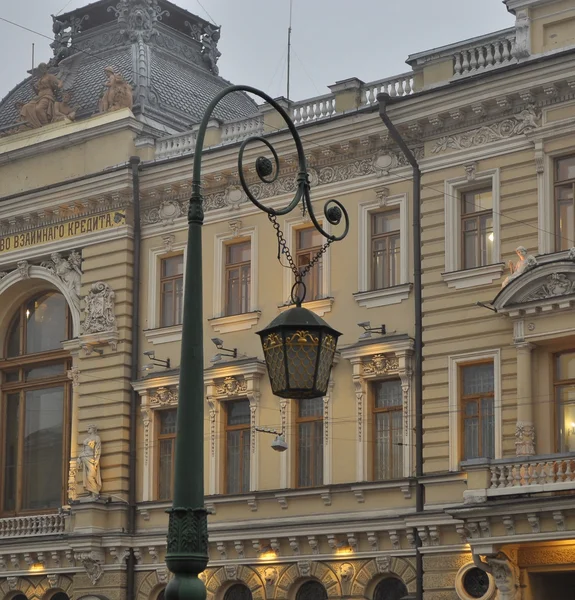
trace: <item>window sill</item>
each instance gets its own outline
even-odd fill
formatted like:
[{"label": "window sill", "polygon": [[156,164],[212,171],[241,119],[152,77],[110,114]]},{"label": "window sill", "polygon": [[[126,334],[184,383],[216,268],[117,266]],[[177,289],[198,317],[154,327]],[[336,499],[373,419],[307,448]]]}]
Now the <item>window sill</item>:
[{"label": "window sill", "polygon": [[[314,313],[320,317],[331,311],[334,301],[334,297],[329,297],[313,301],[305,302],[301,305],[307,309]],[[286,304],[278,307],[280,313],[285,311],[296,306],[293,304]]]},{"label": "window sill", "polygon": [[168,327],[147,330],[143,331],[147,341],[153,344],[159,344],[182,341],[182,324]]},{"label": "window sill", "polygon": [[442,273],[442,277],[449,287],[457,289],[463,289],[489,285],[494,281],[501,278],[505,268],[504,263],[495,263],[497,264],[488,265],[471,269],[462,270]]},{"label": "window sill", "polygon": [[261,311],[254,311],[252,312],[239,314],[230,316],[220,317],[209,319],[209,322],[215,332],[224,334],[227,333],[250,329],[257,324],[261,315]]},{"label": "window sill", "polygon": [[412,287],[412,283],[408,283],[386,288],[362,292],[358,292],[353,295],[359,306],[366,308],[372,308],[396,304],[400,303],[408,298]]}]

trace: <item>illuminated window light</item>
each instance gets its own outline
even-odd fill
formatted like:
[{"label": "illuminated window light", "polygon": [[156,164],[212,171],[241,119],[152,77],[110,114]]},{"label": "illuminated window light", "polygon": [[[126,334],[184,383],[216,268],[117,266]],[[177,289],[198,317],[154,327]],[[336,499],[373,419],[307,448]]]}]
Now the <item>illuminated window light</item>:
[{"label": "illuminated window light", "polygon": [[41,563],[34,563],[30,566],[29,571],[31,572],[35,572],[44,571],[45,569],[44,565]]},{"label": "illuminated window light", "polygon": [[259,558],[262,560],[276,560],[278,556],[278,552],[270,546],[265,546],[260,550],[259,554]]}]

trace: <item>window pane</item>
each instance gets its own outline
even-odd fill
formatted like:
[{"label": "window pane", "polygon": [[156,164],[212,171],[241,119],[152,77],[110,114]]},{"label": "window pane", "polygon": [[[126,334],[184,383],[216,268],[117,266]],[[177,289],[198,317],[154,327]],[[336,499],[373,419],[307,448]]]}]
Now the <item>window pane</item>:
[{"label": "window pane", "polygon": [[161,304],[162,308],[161,321],[161,326],[164,327],[175,325],[174,304],[174,281],[167,281],[162,284],[162,293]]},{"label": "window pane", "polygon": [[29,302],[26,307],[26,350],[28,354],[61,348],[61,342],[67,339],[66,322],[67,305],[63,296],[59,294],[47,294]]},{"label": "window pane", "polygon": [[16,370],[10,371],[4,371],[3,376],[4,382],[7,383],[18,382],[20,379],[20,372],[17,368]]},{"label": "window pane", "polygon": [[160,435],[171,435],[176,433],[177,410],[163,410],[159,412],[160,428]]},{"label": "window pane", "polygon": [[483,364],[471,365],[462,368],[463,374],[463,393],[465,396],[482,394],[487,393],[493,393],[494,389],[494,370],[493,363],[487,363]]},{"label": "window pane", "polygon": [[575,239],[575,221],[573,199],[563,200],[557,200],[558,232],[559,237],[558,244],[558,249],[563,250],[572,247]]},{"label": "window pane", "polygon": [[252,600],[252,594],[249,588],[242,584],[234,584],[225,592],[224,600]]},{"label": "window pane", "polygon": [[25,392],[25,403],[22,507],[22,509],[46,509],[60,506],[62,501],[62,474],[64,386]]},{"label": "window pane", "polygon": [[248,400],[240,400],[242,401],[227,402],[227,422],[228,426],[232,426],[248,424],[250,423],[250,408]]},{"label": "window pane", "polygon": [[480,249],[481,265],[487,265],[493,263],[493,246],[494,238],[492,214],[481,216],[480,219]]},{"label": "window pane", "polygon": [[7,358],[14,357],[20,355],[21,351],[21,321],[19,313],[13,322],[10,331],[8,335],[7,354]]},{"label": "window pane", "polygon": [[374,279],[373,284],[373,289],[381,289],[387,286],[387,279],[386,275],[387,265],[387,239],[380,239],[378,240],[374,240],[372,247],[373,247],[373,253],[372,257],[373,265],[373,275]]},{"label": "window pane", "polygon": [[162,278],[174,277],[179,275],[183,275],[183,253],[175,256],[163,259],[162,258],[161,265],[161,274]]},{"label": "window pane", "polygon": [[462,214],[467,214],[485,211],[488,210],[492,210],[493,205],[492,190],[490,189],[485,189],[481,190],[477,190],[466,192],[462,194]]},{"label": "window pane", "polygon": [[400,281],[400,236],[395,236],[390,239],[390,249],[389,286],[399,285]]},{"label": "window pane", "polygon": [[5,441],[3,450],[4,458],[3,464],[4,470],[4,484],[3,505],[5,511],[15,511],[16,505],[17,472],[18,460],[18,441],[20,424],[19,415],[19,394],[9,394],[6,398],[6,422],[4,426],[3,436]]},{"label": "window pane", "polygon": [[298,401],[299,417],[323,416],[323,398],[319,397],[321,398],[303,399]]},{"label": "window pane", "polygon": [[476,222],[468,221],[465,224],[463,235],[463,252],[464,256],[463,265],[463,269],[473,268],[479,266],[479,261],[477,253],[477,243],[478,235],[475,227],[470,226]]},{"label": "window pane", "polygon": [[327,592],[322,584],[316,581],[309,581],[302,584],[298,590],[296,596],[296,600],[328,600]]},{"label": "window pane", "polygon": [[374,593],[373,600],[401,600],[408,595],[408,591],[405,585],[401,580],[394,577],[388,577],[379,583],[376,588]]},{"label": "window pane", "polygon": [[65,374],[65,363],[57,363],[50,365],[46,365],[39,367],[30,368],[25,370],[25,380],[28,381],[47,378],[62,376]]},{"label": "window pane", "polygon": [[556,171],[556,180],[561,181],[575,179],[575,155],[566,158],[558,159],[556,163],[557,168]]},{"label": "window pane", "polygon": [[251,243],[248,241],[239,243],[231,244],[226,247],[226,265],[234,264],[244,262],[249,262],[251,258]]},{"label": "window pane", "polygon": [[[174,439],[163,439],[159,441],[159,500],[166,500],[171,499],[173,485],[172,481],[174,446]],[[176,411],[166,411],[171,413]]]},{"label": "window pane", "polygon": [[250,433],[249,429],[239,429],[226,432],[226,474],[227,476],[226,487],[227,494],[244,493],[249,491],[250,451]]},{"label": "window pane", "polygon": [[298,423],[298,487],[313,487],[323,485],[323,419],[320,420]]},{"label": "window pane", "polygon": [[312,228],[302,229],[297,231],[297,250],[312,248],[320,246],[324,243],[325,239],[313,226]]},{"label": "window pane", "polygon": [[382,381],[377,383],[375,387],[375,407],[377,408],[402,407],[402,395],[401,380],[390,380],[388,381]]},{"label": "window pane", "polygon": [[374,213],[372,216],[372,234],[375,235],[398,231],[400,230],[400,210],[390,211],[378,213]]},{"label": "window pane", "polygon": [[[464,420],[464,460],[474,459],[479,457],[479,437],[478,433],[479,429],[479,417],[470,417],[466,416]],[[468,411],[476,415],[477,410],[475,406]],[[469,403],[466,407],[466,413],[471,404],[475,405],[476,403]]]},{"label": "window pane", "polygon": [[482,442],[481,447],[483,457],[494,458],[495,454],[494,414],[493,411],[493,398],[482,398],[481,401]]}]

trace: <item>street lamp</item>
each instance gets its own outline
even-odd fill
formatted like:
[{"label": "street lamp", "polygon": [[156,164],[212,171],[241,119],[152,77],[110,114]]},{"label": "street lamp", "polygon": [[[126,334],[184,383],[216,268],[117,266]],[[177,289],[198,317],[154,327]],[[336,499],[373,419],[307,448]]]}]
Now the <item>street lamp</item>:
[{"label": "street lamp", "polygon": [[[192,190],[188,213],[189,226],[186,263],[185,293],[175,451],[175,467],[173,505],[169,512],[166,564],[174,576],[167,586],[165,595],[167,600],[204,600],[206,596],[205,586],[198,576],[206,568],[208,561],[207,511],[204,507],[204,412],[202,274],[202,254],[201,231],[203,220],[201,185],[201,160],[206,131],[212,112],[224,96],[236,92],[246,92],[258,96],[273,107],[282,116],[295,142],[298,158],[297,190],[292,201],[282,209],[272,209],[261,204],[251,192],[243,172],[243,155],[248,144],[255,141],[264,144],[271,153],[274,161],[260,155],[255,164],[257,176],[265,183],[273,183],[279,175],[280,165],[276,150],[265,137],[255,136],[243,141],[239,148],[238,167],[240,181],[248,199],[268,216],[278,236],[278,259],[284,256],[296,278],[290,298],[296,306],[283,312],[266,328],[259,333],[274,394],[293,399],[325,396],[339,333],[301,305],[305,298],[304,277],[317,262],[332,242],[341,240],[348,234],[349,216],[340,202],[331,199],[324,207],[324,219],[333,226],[344,220],[344,231],[338,236],[328,233],[316,218],[311,203],[309,179],[302,142],[290,117],[278,103],[262,92],[249,86],[231,86],[220,92],[207,108],[197,133],[193,170]],[[309,264],[302,268],[296,267],[276,217],[290,213],[298,206],[308,214],[315,228],[326,238],[326,242]]]}]

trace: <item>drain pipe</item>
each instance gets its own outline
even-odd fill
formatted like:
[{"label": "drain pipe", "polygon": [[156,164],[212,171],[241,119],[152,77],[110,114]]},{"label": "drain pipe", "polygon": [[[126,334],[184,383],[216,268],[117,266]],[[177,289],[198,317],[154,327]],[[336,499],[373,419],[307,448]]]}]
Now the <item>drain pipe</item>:
[{"label": "drain pipe", "polygon": [[[416,511],[419,515],[424,509],[424,487],[421,481],[423,474],[423,443],[422,356],[422,269],[421,246],[421,173],[419,165],[414,155],[391,120],[387,113],[387,106],[391,97],[386,93],[380,93],[377,97],[379,104],[379,113],[391,136],[402,152],[413,169],[413,242],[415,325],[414,372],[415,404],[415,430],[416,496]],[[423,600],[423,556],[421,552],[421,540],[416,529],[414,529],[414,537],[416,541],[416,600]]]},{"label": "drain pipe", "polygon": [[[132,335],[131,344],[132,348],[131,373],[131,380],[136,381],[138,377],[140,314],[141,251],[140,183],[139,178],[140,158],[133,155],[130,159],[132,175],[133,199],[133,247],[134,259],[133,266]],[[127,532],[129,536],[134,536],[136,532],[136,513],[137,509],[136,486],[136,440],[138,393],[132,388],[130,398],[130,415],[129,426],[130,430],[129,443],[128,505],[128,515]],[[127,600],[135,600],[135,571],[136,561],[133,547],[130,547],[126,568],[127,568],[126,596]]]}]

